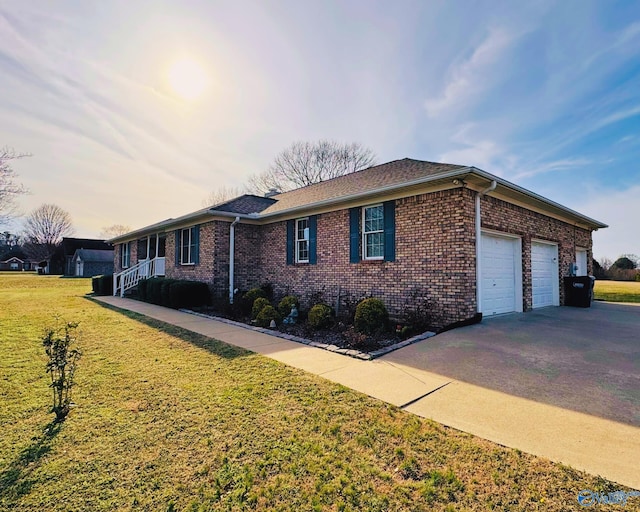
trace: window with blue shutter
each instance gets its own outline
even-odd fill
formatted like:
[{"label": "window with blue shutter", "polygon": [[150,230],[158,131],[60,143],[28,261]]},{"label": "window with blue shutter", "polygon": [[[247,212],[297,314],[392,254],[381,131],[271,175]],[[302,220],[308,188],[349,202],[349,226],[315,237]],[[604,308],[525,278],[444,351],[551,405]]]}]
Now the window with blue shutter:
[{"label": "window with blue shutter", "polygon": [[181,261],[180,257],[181,253],[181,231],[176,229],[175,234],[175,265],[176,267],[180,265]]},{"label": "window with blue shutter", "polygon": [[360,208],[351,208],[349,212],[350,218],[350,263],[356,263],[362,260],[374,260],[395,261],[395,201],[388,201],[381,204],[373,205]]},{"label": "window with blue shutter", "polygon": [[350,263],[358,263],[361,259],[359,244],[360,246],[360,208],[352,208],[349,210],[350,222]]},{"label": "window with blue shutter", "polygon": [[313,215],[308,218],[309,232],[309,264],[317,264],[317,215]]},{"label": "window with blue shutter", "polygon": [[384,217],[384,261],[395,261],[395,201],[388,201],[383,203]]},{"label": "window with blue shutter", "polygon": [[294,256],[294,252],[295,220],[288,220],[286,224],[286,264],[289,265],[293,264]]}]

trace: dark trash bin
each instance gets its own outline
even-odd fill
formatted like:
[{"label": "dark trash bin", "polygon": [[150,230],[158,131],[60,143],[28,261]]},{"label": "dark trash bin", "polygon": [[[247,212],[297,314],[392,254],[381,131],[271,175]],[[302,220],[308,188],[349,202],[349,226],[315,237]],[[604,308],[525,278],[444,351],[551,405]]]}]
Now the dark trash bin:
[{"label": "dark trash bin", "polygon": [[581,307],[590,307],[593,295],[593,287],[595,279],[590,276],[572,277],[564,277],[565,303],[566,306]]}]

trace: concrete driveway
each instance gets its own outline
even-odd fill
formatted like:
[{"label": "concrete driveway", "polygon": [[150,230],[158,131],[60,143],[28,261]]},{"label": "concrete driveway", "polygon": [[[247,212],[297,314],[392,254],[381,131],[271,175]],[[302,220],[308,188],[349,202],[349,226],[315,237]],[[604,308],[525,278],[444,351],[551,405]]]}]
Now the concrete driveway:
[{"label": "concrete driveway", "polygon": [[546,404],[640,427],[640,305],[629,305],[595,302],[591,308],[552,307],[521,314],[513,314],[486,319],[480,324],[454,330],[397,351],[381,358],[389,363],[422,369],[461,382]]},{"label": "concrete driveway", "polygon": [[445,333],[371,361],[363,361],[240,327],[129,299],[116,297],[95,297],[97,301],[163,321],[261,354],[396,405],[407,411],[498,443],[551,459],[640,490],[639,365],[640,307],[597,303],[590,309],[555,308],[485,320],[482,324]]}]

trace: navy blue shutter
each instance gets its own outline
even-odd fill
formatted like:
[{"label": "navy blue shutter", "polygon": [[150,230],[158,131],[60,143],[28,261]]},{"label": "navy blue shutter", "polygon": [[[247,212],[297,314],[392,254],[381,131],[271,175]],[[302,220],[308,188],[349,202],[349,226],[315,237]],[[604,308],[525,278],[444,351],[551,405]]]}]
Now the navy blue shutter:
[{"label": "navy blue shutter", "polygon": [[395,201],[388,201],[383,203],[384,217],[384,261],[395,261]]},{"label": "navy blue shutter", "polygon": [[181,237],[181,231],[176,229],[175,234],[175,265],[178,266],[180,265],[180,259]]},{"label": "navy blue shutter", "polygon": [[121,268],[124,268],[124,244],[121,244],[120,247],[120,264]]},{"label": "navy blue shutter", "polygon": [[349,210],[350,222],[350,263],[357,263],[361,260],[359,247],[360,243],[360,224],[361,208],[352,208]]},{"label": "navy blue shutter", "polygon": [[317,264],[317,215],[311,215],[308,220],[309,224],[309,264]]},{"label": "navy blue shutter", "polygon": [[295,220],[288,220],[286,226],[286,237],[287,235],[286,244],[286,264],[289,265],[293,264],[294,248],[294,240]]},{"label": "navy blue shutter", "polygon": [[200,260],[199,255],[200,257],[200,225],[197,225],[192,228],[192,243],[194,246],[193,263],[197,265]]}]

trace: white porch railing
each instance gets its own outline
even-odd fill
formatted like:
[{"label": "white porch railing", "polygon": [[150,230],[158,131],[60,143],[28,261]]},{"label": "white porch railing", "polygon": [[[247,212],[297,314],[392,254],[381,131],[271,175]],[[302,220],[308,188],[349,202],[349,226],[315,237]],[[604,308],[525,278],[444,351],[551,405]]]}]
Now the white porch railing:
[{"label": "white porch railing", "polygon": [[119,295],[123,298],[125,291],[137,286],[139,281],[152,277],[161,276],[165,275],[165,257],[158,257],[151,259],[146,259],[141,261],[137,264],[113,276],[113,296]]}]

